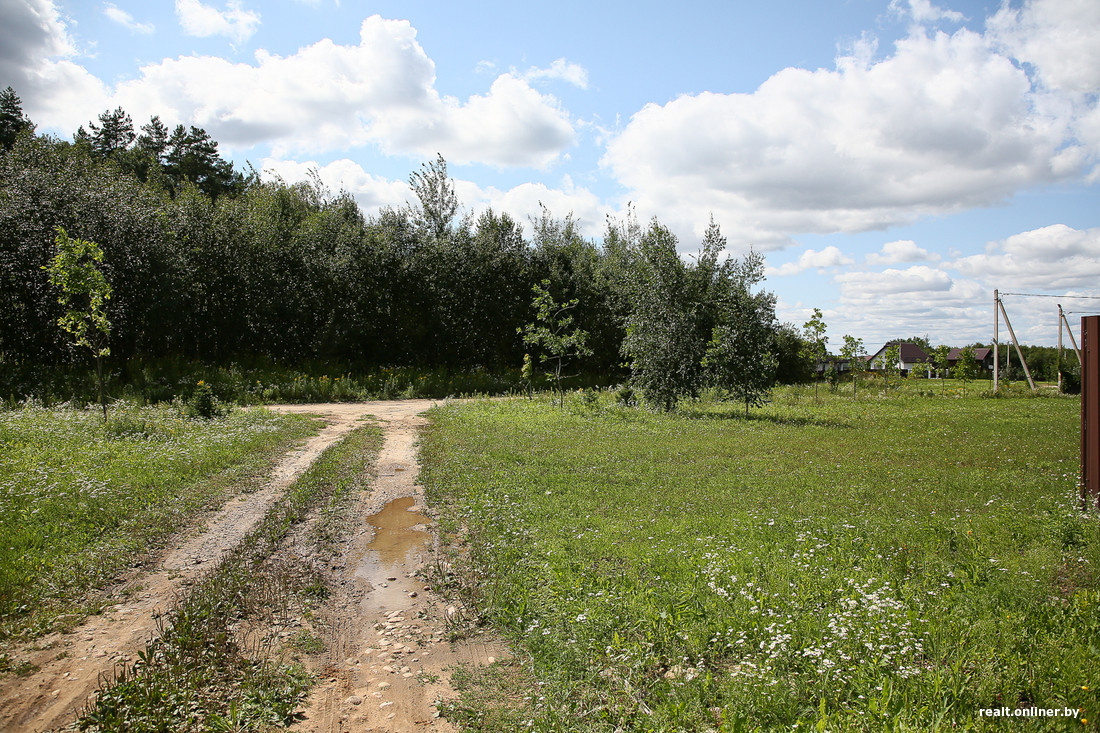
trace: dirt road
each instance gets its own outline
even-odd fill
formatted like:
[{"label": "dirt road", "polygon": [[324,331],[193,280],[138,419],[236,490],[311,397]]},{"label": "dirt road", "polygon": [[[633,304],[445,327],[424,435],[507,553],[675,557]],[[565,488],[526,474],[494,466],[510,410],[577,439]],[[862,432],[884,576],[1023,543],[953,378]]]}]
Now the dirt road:
[{"label": "dirt road", "polygon": [[294,729],[311,733],[338,731],[389,731],[454,730],[448,722],[438,717],[434,702],[455,696],[449,682],[452,669],[458,664],[487,665],[506,654],[502,644],[486,637],[454,643],[445,640],[458,609],[443,602],[427,585],[422,572],[432,556],[433,536],[424,501],[424,489],[417,483],[416,432],[427,421],[419,414],[433,403],[424,400],[372,403],[372,413],[384,426],[384,438],[372,490],[361,497],[355,511],[361,528],[349,541],[341,558],[335,563],[337,592],[328,607],[328,664],[303,711],[304,720]]},{"label": "dirt road", "polygon": [[[68,726],[104,676],[110,676],[116,664],[132,660],[156,631],[156,618],[167,611],[185,587],[210,568],[251,530],[290,485],[327,447],[372,415],[382,423],[386,434],[373,490],[360,499],[356,509],[364,522],[393,499],[411,498],[423,509],[422,489],[416,485],[415,436],[424,419],[417,415],[434,404],[427,400],[342,404],[274,406],[278,411],[319,414],[327,425],[280,461],[266,485],[259,491],[232,499],[208,522],[205,531],[183,539],[152,571],[132,580],[117,594],[124,599],[68,634],[50,634],[19,655],[39,668],[34,674],[0,681],[0,731],[42,731]],[[426,624],[413,624],[413,617],[431,606],[430,595],[409,576],[432,545],[424,516],[406,511],[401,519],[415,518],[418,528],[408,529],[418,550],[391,563],[369,545],[377,532],[367,525],[349,542],[345,560],[347,571],[334,602],[334,628],[342,630],[332,639],[333,653],[354,663],[332,672],[308,705],[305,731],[366,729],[382,720],[387,724],[378,730],[399,730],[432,716],[430,701],[445,690],[416,685],[417,675],[404,671],[419,663],[429,675],[442,675],[435,660],[450,660],[447,652],[437,651],[438,635]],[[493,655],[486,649],[472,646],[455,657],[480,660]],[[410,655],[414,636],[427,643],[419,655]],[[349,690],[362,692],[358,705],[347,701],[356,694],[341,695]],[[395,547],[409,544],[398,538]]]}]

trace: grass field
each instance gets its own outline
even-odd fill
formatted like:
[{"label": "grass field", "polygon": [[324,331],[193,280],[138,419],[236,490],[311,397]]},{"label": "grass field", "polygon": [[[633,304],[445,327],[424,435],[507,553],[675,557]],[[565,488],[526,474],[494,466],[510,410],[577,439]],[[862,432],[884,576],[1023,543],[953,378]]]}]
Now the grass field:
[{"label": "grass field", "polygon": [[881,730],[1004,729],[1004,720],[981,717],[981,708],[1074,708],[1082,711],[1077,719],[1029,719],[1028,729],[1091,729],[1100,710],[1100,598],[1100,522],[1077,511],[1079,401],[1073,397],[985,397],[942,397],[936,387],[884,395],[870,384],[858,395],[801,388],[781,390],[769,407],[744,420],[741,407],[696,403],[671,416],[615,406],[606,394],[594,405],[577,398],[562,411],[543,401],[480,402],[437,409],[421,450],[430,503],[441,508],[451,550],[464,556],[458,589],[513,640],[517,660],[498,673],[517,681],[513,694],[492,696],[483,685],[449,713],[465,725],[485,730]]},{"label": "grass field", "polygon": [[31,406],[0,411],[0,580],[0,640],[45,629],[75,619],[96,601],[96,593],[121,571],[144,559],[200,510],[214,506],[245,483],[260,478],[289,442],[315,430],[306,417],[276,415],[262,410],[236,411],[215,420],[187,420],[171,407],[141,408],[121,403],[114,408],[106,425],[100,412]]}]

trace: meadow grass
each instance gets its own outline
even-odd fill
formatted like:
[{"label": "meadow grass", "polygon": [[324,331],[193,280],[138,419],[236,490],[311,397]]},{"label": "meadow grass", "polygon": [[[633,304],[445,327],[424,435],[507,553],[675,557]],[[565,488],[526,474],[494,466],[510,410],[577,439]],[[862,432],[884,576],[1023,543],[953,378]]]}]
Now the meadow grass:
[{"label": "meadow grass", "polygon": [[262,410],[235,411],[223,417],[209,420],[184,419],[176,409],[116,404],[105,424],[101,413],[60,407],[45,408],[32,403],[0,414],[0,640],[43,631],[55,625],[74,621],[97,604],[100,591],[127,568],[144,561],[200,511],[219,505],[228,496],[258,482],[290,442],[316,430],[303,416],[281,416]]},{"label": "meadow grass", "polygon": [[861,387],[860,396],[809,387],[782,389],[769,406],[744,419],[742,406],[699,401],[669,415],[616,406],[607,394],[554,408],[547,399],[455,404],[435,409],[422,443],[423,477],[462,576],[458,586],[484,617],[512,639],[517,656],[536,683],[518,706],[513,699],[492,717],[449,706],[463,722],[486,721],[485,730],[922,730],[1003,728],[1002,719],[982,718],[981,708],[1080,708],[1079,720],[1030,719],[1030,727],[1088,729],[1100,711],[1100,584],[1100,521],[1077,511],[1079,400],[1060,396],[984,398],[970,385],[967,396],[941,397],[928,383],[891,393]]}]

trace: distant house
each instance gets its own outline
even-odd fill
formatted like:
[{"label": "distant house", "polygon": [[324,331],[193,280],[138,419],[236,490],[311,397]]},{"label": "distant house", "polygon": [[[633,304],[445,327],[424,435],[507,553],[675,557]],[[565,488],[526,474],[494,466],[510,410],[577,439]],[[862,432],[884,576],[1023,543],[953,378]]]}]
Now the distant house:
[{"label": "distant house", "polygon": [[832,355],[828,355],[822,360],[818,360],[815,365],[815,370],[816,374],[821,375],[826,371],[829,365],[832,365],[834,369],[837,373],[842,373],[850,370],[850,361],[841,357]]},{"label": "distant house", "polygon": [[[992,373],[994,356],[992,348],[980,347],[982,348],[973,348],[975,361],[979,364],[981,371]],[[949,351],[948,358],[949,369],[955,369],[963,348],[953,348]]]},{"label": "distant house", "polygon": [[902,375],[906,376],[915,369],[928,373],[931,367],[931,357],[917,345],[912,343],[891,341],[887,343],[867,359],[869,368],[873,371],[881,371],[885,366],[886,351],[893,346],[899,345],[899,359],[896,365]]}]

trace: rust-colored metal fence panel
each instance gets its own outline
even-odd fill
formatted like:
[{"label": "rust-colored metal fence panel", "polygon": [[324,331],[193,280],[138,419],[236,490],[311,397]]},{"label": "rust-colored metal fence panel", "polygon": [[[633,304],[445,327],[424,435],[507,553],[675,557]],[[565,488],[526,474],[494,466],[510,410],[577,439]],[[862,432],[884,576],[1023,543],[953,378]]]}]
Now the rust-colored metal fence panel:
[{"label": "rust-colored metal fence panel", "polygon": [[1082,342],[1081,399],[1081,502],[1083,509],[1089,507],[1100,509],[1100,316],[1087,316],[1081,318]]}]

